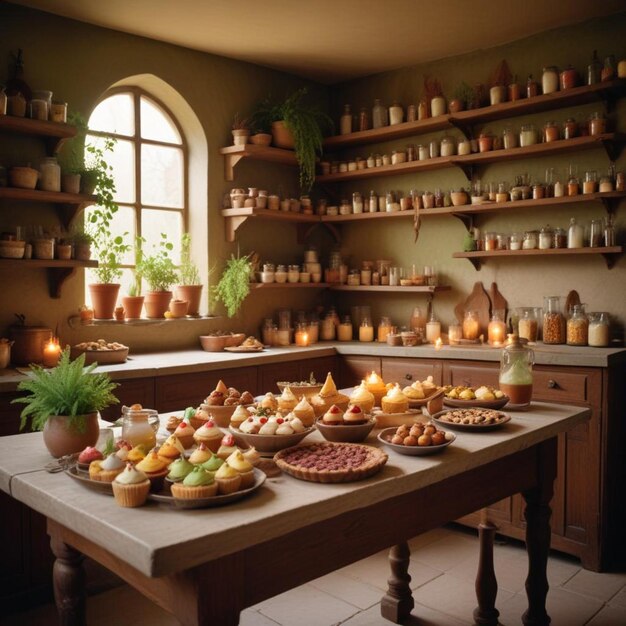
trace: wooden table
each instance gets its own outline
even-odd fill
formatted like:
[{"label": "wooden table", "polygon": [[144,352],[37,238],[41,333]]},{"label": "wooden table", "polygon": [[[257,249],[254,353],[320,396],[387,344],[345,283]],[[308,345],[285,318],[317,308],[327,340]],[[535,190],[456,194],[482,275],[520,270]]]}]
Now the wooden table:
[{"label": "wooden table", "polygon": [[[187,625],[237,625],[240,610],[388,547],[392,573],[381,606],[382,615],[398,623],[414,608],[410,588],[408,539],[520,491],[526,500],[527,539],[529,571],[526,587],[530,604],[522,620],[528,625],[550,623],[544,607],[547,590],[546,567],[550,538],[549,505],[556,468],[556,436],[589,418],[588,409],[534,402],[531,411],[513,414],[513,420],[503,428],[487,433],[457,433],[457,440],[440,455],[412,458],[389,451],[389,462],[378,475],[358,483],[327,485],[303,482],[286,475],[271,479],[254,496],[224,508],[178,511],[152,503],[139,509],[121,509],[111,498],[90,491],[61,473],[51,474],[41,470],[48,460],[40,433],[0,438],[0,489],[48,517],[48,528],[56,561],[54,567],[55,596],[63,625],[84,624],[83,553],[109,568]],[[497,624],[495,598],[497,589],[491,556],[493,527],[482,527],[475,619],[480,624]]]}]

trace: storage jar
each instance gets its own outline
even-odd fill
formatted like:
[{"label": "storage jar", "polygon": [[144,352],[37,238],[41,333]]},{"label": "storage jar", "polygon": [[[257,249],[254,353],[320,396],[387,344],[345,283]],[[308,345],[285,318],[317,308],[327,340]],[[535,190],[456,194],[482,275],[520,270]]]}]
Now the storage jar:
[{"label": "storage jar", "polygon": [[609,317],[608,313],[603,312],[589,313],[588,340],[588,345],[595,347],[606,347],[609,345],[610,327]]},{"label": "storage jar", "polygon": [[561,311],[560,298],[559,296],[544,297],[543,337],[543,343],[548,344],[565,344],[565,319]]},{"label": "storage jar", "polygon": [[547,94],[556,92],[559,88],[559,76],[558,69],[554,66],[548,66],[544,67],[542,75],[542,93]]},{"label": "storage jar", "polygon": [[566,331],[567,345],[583,346],[587,345],[588,339],[588,332],[589,322],[582,305],[574,305],[572,311],[571,317],[567,321]]},{"label": "storage jar", "polygon": [[61,192],[61,169],[55,157],[48,157],[41,160],[40,169],[39,185],[42,190],[46,191]]}]

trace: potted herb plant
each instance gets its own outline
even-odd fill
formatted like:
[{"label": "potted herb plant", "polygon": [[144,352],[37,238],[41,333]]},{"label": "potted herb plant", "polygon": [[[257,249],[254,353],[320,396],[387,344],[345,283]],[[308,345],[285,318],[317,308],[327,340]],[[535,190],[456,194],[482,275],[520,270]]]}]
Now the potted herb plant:
[{"label": "potted herb plant", "polygon": [[454,97],[449,103],[448,107],[450,113],[454,113],[462,111],[468,108],[473,98],[474,93],[472,88],[465,82],[461,82],[461,83],[454,92]]},{"label": "potted herb plant", "polygon": [[314,183],[316,159],[318,154],[322,155],[323,130],[332,128],[332,121],[329,116],[318,109],[302,102],[303,97],[308,93],[305,87],[296,91],[281,104],[274,104],[271,100],[267,99],[260,103],[252,117],[253,127],[272,128],[273,144],[278,147],[295,150],[300,170],[300,184],[304,192],[309,191]]},{"label": "potted herb plant", "polygon": [[189,302],[187,314],[191,316],[198,316],[201,298],[202,286],[198,269],[191,259],[191,237],[189,233],[184,233],[181,242],[181,258],[178,275],[179,275],[180,284],[176,286],[175,293],[177,299]]},{"label": "potted herb plant", "polygon": [[167,241],[167,235],[162,232],[160,242],[154,253],[148,256],[144,254],[137,268],[142,277],[146,279],[150,290],[146,293],[144,301],[147,317],[152,319],[163,318],[173,297],[170,288],[176,281],[178,277],[176,267],[169,255],[173,247],[172,243]]},{"label": "potted herb plant", "polygon": [[21,430],[25,427],[30,418],[32,430],[43,431],[44,442],[53,457],[57,457],[78,452],[86,447],[95,445],[99,435],[98,412],[108,406],[119,401],[112,392],[118,385],[110,380],[108,373],[93,374],[96,363],[84,368],[85,355],[81,354],[76,360],[70,361],[70,351],[67,347],[61,355],[58,365],[50,371],[36,365],[32,365],[29,379],[19,383],[18,390],[28,392],[25,397],[16,398],[12,403],[21,403],[26,405],[21,413]]},{"label": "potted herb plant", "polygon": [[70,237],[74,247],[74,259],[84,261],[90,260],[91,256],[91,249],[93,241],[92,235],[85,229],[83,223],[79,226],[77,226],[72,229]]},{"label": "potted herb plant", "polygon": [[142,237],[136,237],[134,248],[135,264],[135,268],[133,272],[133,281],[128,290],[128,294],[122,297],[122,305],[124,309],[125,319],[140,319],[144,301],[144,297],[141,293],[142,289],[142,276],[137,268],[140,267],[143,257],[142,243],[145,241]]},{"label": "potted herb plant", "polygon": [[238,257],[231,255],[231,258],[227,260],[225,268],[218,283],[215,288],[215,300],[223,303],[226,308],[228,317],[232,317],[237,314],[243,302],[248,295],[250,290],[250,281],[253,274],[253,266],[250,260],[250,256]]},{"label": "potted herb plant", "polygon": [[243,146],[247,144],[251,133],[250,129],[249,120],[240,117],[239,113],[236,113],[233,119],[232,127],[233,145],[238,146]]}]

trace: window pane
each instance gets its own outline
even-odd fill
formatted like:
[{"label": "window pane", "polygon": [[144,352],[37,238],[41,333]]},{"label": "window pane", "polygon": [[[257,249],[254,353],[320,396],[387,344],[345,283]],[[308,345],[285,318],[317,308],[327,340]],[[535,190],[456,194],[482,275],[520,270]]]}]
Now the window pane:
[{"label": "window pane", "polygon": [[109,97],[99,103],[90,116],[88,125],[90,129],[103,132],[107,132],[131,136],[135,133],[134,128],[133,98],[131,94],[117,94]]},{"label": "window pane", "polygon": [[[112,150],[104,154],[104,161],[113,168],[112,173],[115,182],[116,190],[113,198],[118,202],[122,202],[131,203],[135,201],[136,193],[135,182],[134,145],[131,141],[123,140],[116,140]],[[88,143],[103,148],[103,138],[91,135],[87,136]]]},{"label": "window pane", "polygon": [[149,209],[143,209],[141,214],[142,218],[142,235],[146,241],[144,249],[148,254],[151,254],[154,246],[158,247],[160,241],[162,240],[161,233],[167,234],[167,241],[173,244],[174,248],[170,255],[175,264],[179,264],[180,260],[180,242],[182,234],[182,213],[175,211],[165,211]]},{"label": "window pane", "polygon": [[170,117],[154,102],[142,96],[140,102],[141,130],[141,138],[180,144],[182,143],[180,135],[177,129],[171,121]]},{"label": "window pane", "polygon": [[182,149],[148,145],[144,144],[142,148],[141,165],[142,183],[141,202],[145,204],[179,208],[183,208],[183,158]]},{"label": "window pane", "polygon": [[[134,209],[130,207],[120,206],[118,210],[113,216],[111,223],[110,230],[113,236],[120,235],[124,233],[129,233],[125,237],[125,243],[129,244],[132,248],[136,234],[135,227],[135,213]],[[125,254],[120,263],[130,265],[134,265],[134,252],[131,248],[131,251]],[[89,218],[94,209],[92,206],[85,209],[86,217],[86,228],[89,228]]]}]

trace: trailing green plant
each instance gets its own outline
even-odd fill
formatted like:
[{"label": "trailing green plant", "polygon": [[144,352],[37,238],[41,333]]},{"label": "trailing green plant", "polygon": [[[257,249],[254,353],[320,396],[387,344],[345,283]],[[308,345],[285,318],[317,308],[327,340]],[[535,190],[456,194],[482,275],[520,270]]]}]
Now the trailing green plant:
[{"label": "trailing green plant", "polygon": [[171,285],[175,283],[178,277],[177,269],[169,255],[173,248],[173,243],[167,241],[167,235],[161,232],[161,239],[151,255],[147,255],[143,253],[140,263],[137,265],[137,269],[142,277],[146,279],[151,291],[168,291]]},{"label": "trailing green plant", "polygon": [[36,365],[31,365],[30,379],[18,383],[18,390],[29,392],[27,396],[14,399],[11,403],[21,403],[26,405],[22,411],[20,429],[24,429],[30,417],[32,430],[42,430],[50,416],[67,416],[70,428],[84,433],[86,423],[85,415],[99,411],[112,404],[119,402],[112,392],[119,385],[111,381],[107,373],[93,374],[96,362],[85,368],[85,355],[83,354],[73,361],[70,360],[70,351],[69,347],[62,352],[58,365],[50,371]]},{"label": "trailing green plant", "polygon": [[333,124],[331,119],[327,114],[312,106],[304,104],[302,100],[307,92],[307,88],[301,88],[288,97],[285,101],[280,104],[272,103],[271,99],[267,99],[258,104],[255,112],[252,116],[252,126],[256,129],[263,129],[270,128],[273,122],[283,121],[287,129],[294,135],[295,153],[299,165],[300,185],[303,191],[309,191],[314,183],[316,159],[318,154],[322,155],[323,131],[332,129]]},{"label": "trailing green plant", "polygon": [[130,249],[130,245],[126,243],[125,238],[128,234],[127,232],[114,236],[109,233],[108,230],[100,230],[98,236],[94,238],[93,244],[95,255],[99,266],[90,270],[96,277],[98,283],[113,283],[122,276],[121,262],[123,257]]},{"label": "trailing green plant", "polygon": [[252,274],[252,265],[249,256],[239,257],[232,256],[226,261],[226,265],[222,273],[221,277],[214,290],[214,294],[215,300],[224,303],[228,317],[232,317],[237,314],[243,302],[250,292],[250,281]]},{"label": "trailing green plant", "polygon": [[179,280],[181,285],[196,285],[200,284],[200,276],[198,268],[192,260],[191,255],[191,237],[189,233],[183,233],[181,240],[181,256],[179,268]]}]

